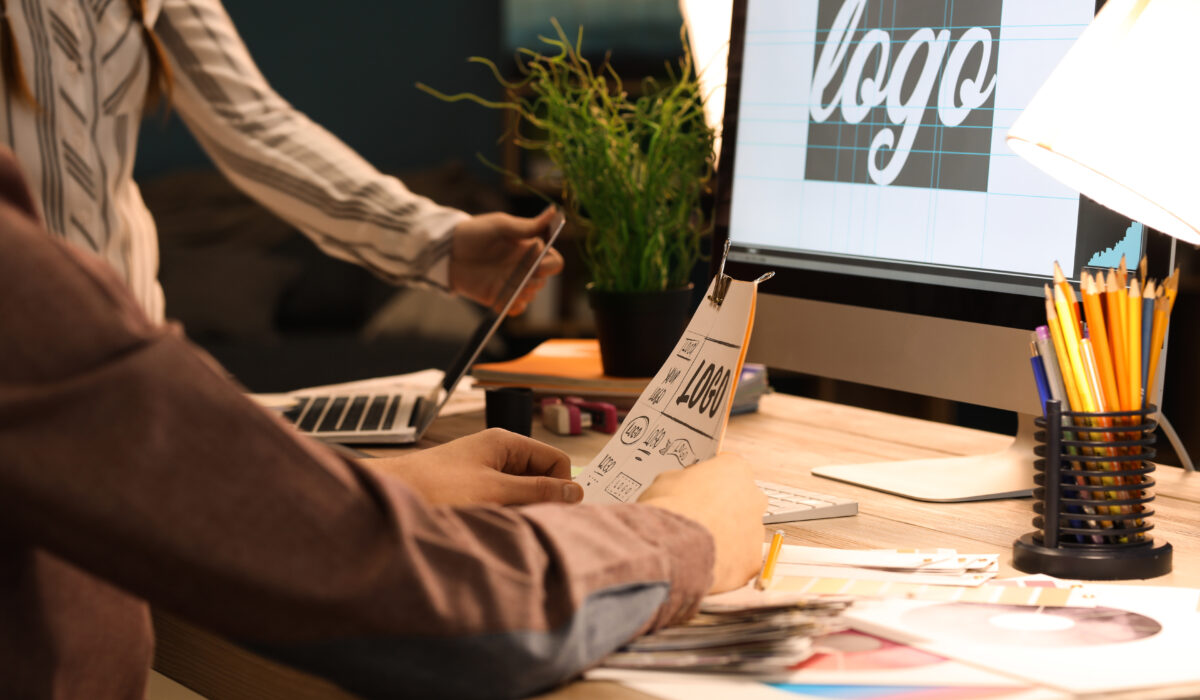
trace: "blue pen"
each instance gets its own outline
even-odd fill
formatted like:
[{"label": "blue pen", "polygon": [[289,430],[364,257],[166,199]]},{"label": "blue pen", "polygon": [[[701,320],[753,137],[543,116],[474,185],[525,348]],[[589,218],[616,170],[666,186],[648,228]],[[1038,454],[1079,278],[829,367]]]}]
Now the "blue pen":
[{"label": "blue pen", "polygon": [[1039,397],[1044,410],[1045,403],[1053,398],[1051,394],[1046,371],[1041,358],[1037,351],[1035,346],[1031,344],[1032,355],[1030,361]]}]

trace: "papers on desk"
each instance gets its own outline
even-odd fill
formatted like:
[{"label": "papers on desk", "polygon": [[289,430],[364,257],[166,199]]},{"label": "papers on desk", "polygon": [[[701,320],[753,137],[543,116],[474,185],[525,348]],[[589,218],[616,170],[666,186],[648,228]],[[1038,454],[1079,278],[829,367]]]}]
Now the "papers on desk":
[{"label": "papers on desk", "polygon": [[998,572],[998,554],[959,554],[955,549],[940,549],[928,551],[907,550],[850,550],[784,545],[776,567],[776,577],[832,577],[848,579],[948,586],[978,586],[995,577]]},{"label": "papers on desk", "polygon": [[820,597],[811,596],[776,605],[703,605],[700,613],[685,624],[665,628],[636,640],[606,659],[603,665],[610,668],[667,670],[731,674],[749,674],[759,678],[785,677],[795,665],[813,655],[812,637],[843,628],[839,615],[851,603],[847,597]]}]

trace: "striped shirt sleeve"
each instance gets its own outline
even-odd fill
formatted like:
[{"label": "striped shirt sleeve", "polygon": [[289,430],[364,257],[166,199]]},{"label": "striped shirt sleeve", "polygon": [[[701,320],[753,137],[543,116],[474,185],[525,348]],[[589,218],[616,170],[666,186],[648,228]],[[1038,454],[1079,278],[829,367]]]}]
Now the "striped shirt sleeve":
[{"label": "striped shirt sleeve", "polygon": [[299,229],[330,255],[365,266],[380,277],[396,284],[417,282],[447,289],[450,231],[468,215],[412,193],[397,179],[379,172],[336,137],[303,115],[272,90],[254,63],[219,0],[166,0],[155,26],[175,72],[174,107],[218,167],[236,185]]}]

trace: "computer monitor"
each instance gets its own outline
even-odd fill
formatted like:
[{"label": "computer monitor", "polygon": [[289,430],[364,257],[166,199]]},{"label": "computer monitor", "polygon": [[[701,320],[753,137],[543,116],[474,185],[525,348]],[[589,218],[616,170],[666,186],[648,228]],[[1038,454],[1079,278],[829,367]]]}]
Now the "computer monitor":
[{"label": "computer monitor", "polygon": [[[1113,267],[1122,254],[1134,265],[1142,256],[1148,236],[1142,227],[1070,191],[1020,159],[1005,146],[1005,132],[1097,10],[1096,0],[954,2],[946,0],[734,0],[726,79],[700,55],[703,82],[726,87],[716,199],[714,252],[731,242],[726,271],[746,280],[771,269],[777,275],[762,286],[748,358],[773,367],[1019,412],[1022,427],[1013,446],[1003,454],[948,460],[821,467],[815,473],[923,500],[955,501],[1029,494],[1032,484],[1031,416],[1041,412],[1029,364],[1030,331],[1045,322],[1043,290],[1057,260],[1072,280],[1087,266]],[[684,2],[685,14],[696,36],[707,34],[698,3]]]}]

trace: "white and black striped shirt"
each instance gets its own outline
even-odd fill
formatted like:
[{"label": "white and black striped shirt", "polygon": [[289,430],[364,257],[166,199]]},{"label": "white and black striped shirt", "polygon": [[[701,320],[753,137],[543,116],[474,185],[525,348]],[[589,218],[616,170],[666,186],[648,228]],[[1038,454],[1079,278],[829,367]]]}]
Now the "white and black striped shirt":
[{"label": "white and black striped shirt", "polygon": [[[146,19],[161,40],[174,72],[173,106],[217,165],[236,185],[314,240],[328,254],[361,264],[394,283],[420,281],[446,287],[450,230],[467,216],[409,192],[399,180],[379,173],[346,145],[294,109],[271,89],[256,67],[219,0],[147,0]],[[126,2],[110,0],[7,0],[7,9],[28,81],[39,106],[34,109],[5,88],[0,130],[27,173],[48,230],[105,257],[127,281],[151,318],[162,319],[164,306],[157,278],[158,253],[156,228],[132,177],[137,133],[149,77],[149,52]]]}]

